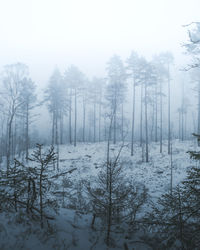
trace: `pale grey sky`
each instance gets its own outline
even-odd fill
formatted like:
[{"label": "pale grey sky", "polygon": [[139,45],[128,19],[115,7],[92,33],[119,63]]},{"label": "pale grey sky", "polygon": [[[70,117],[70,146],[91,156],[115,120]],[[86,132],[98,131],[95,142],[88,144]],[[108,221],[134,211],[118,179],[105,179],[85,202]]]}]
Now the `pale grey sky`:
[{"label": "pale grey sky", "polygon": [[114,53],[118,54],[124,59],[129,56],[132,49],[149,58],[154,54],[168,50],[172,51],[176,57],[176,61],[179,65],[183,59],[181,55],[181,43],[187,39],[187,31],[181,26],[194,21],[200,21],[200,0],[0,0],[0,69],[3,65],[20,61],[28,64],[32,76],[36,83],[45,85],[56,64],[62,71],[71,64],[77,65],[82,71],[90,76],[104,74],[105,64]]}]

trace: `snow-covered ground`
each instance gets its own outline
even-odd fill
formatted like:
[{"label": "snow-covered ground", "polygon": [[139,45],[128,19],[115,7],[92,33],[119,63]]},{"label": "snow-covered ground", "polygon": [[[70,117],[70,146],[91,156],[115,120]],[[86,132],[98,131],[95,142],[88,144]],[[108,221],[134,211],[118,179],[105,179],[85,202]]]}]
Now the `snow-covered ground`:
[{"label": "snow-covered ground", "polygon": [[[170,183],[171,167],[170,156],[167,152],[167,142],[163,142],[163,153],[159,154],[159,143],[152,143],[150,147],[149,154],[150,158],[148,163],[142,161],[142,151],[138,144],[134,146],[134,155],[130,157],[130,146],[128,145],[123,147],[120,158],[123,165],[124,170],[128,177],[132,176],[135,181],[144,183],[149,190],[149,194],[153,196],[160,196],[160,194],[170,189]],[[106,151],[107,143],[96,143],[94,144],[78,144],[77,147],[66,146],[60,146],[60,170],[65,171],[71,168],[77,167],[77,171],[74,171],[70,176],[70,178],[73,182],[81,179],[89,179],[98,174],[101,166],[106,161]],[[196,147],[195,141],[179,142],[177,139],[173,144],[172,164],[173,168],[173,183],[174,187],[178,183],[183,180],[186,174],[186,169],[194,163],[186,152],[190,150],[194,150]],[[110,145],[111,157],[117,155],[121,144],[120,142],[116,145]]]},{"label": "snow-covered ground", "polygon": [[[92,218],[91,214],[84,214],[76,213],[75,210],[65,206],[65,201],[67,204],[67,195],[63,201],[63,207],[59,209],[59,213],[52,222],[52,230],[55,230],[55,234],[45,233],[40,229],[40,225],[34,224],[20,219],[19,213],[16,215],[4,213],[0,213],[0,249],[49,249],[47,250],[56,249],[106,249],[102,242],[101,232],[94,232],[90,227]],[[123,165],[124,172],[129,178],[132,177],[134,181],[143,183],[148,189],[149,195],[154,199],[170,189],[170,178],[171,168],[170,157],[167,153],[167,142],[163,143],[163,153],[159,154],[159,143],[152,143],[150,146],[149,159],[148,163],[142,162],[142,150],[137,143],[134,147],[134,156],[130,157],[130,145],[125,145],[121,153],[120,160]],[[74,187],[79,184],[81,180],[94,180],[106,159],[106,143],[102,143],[86,144],[79,144],[75,147],[68,145],[64,145],[60,146],[60,160],[59,173],[67,171],[71,169],[76,169],[66,175],[68,181],[72,184],[71,187]],[[173,165],[173,187],[185,178],[187,168],[195,164],[189,157],[187,150],[196,150],[196,141],[180,142],[177,140],[173,142],[173,153],[172,157]],[[119,142],[116,146],[111,144],[110,151],[112,156],[117,155],[121,144]],[[59,177],[56,181],[58,190],[60,190],[63,177]],[[74,193],[68,185],[67,192]],[[142,249],[142,248],[136,245],[133,249]],[[123,245],[119,245],[118,249],[122,249]]]}]

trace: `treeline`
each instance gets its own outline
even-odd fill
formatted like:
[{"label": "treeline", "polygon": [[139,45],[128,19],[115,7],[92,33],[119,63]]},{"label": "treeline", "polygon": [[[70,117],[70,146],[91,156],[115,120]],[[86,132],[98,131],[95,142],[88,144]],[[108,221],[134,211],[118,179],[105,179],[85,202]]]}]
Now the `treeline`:
[{"label": "treeline", "polygon": [[[59,144],[69,143],[76,146],[77,142],[100,142],[108,139],[110,118],[113,112],[113,118],[111,135],[114,144],[118,141],[126,140],[131,142],[131,155],[133,155],[133,143],[139,141],[142,147],[145,143],[146,161],[148,161],[148,145],[150,141],[160,142],[160,151],[162,154],[162,143],[163,139],[168,139],[168,151],[170,154],[171,125],[170,84],[171,80],[170,69],[174,57],[169,53],[164,53],[156,56],[150,63],[133,52],[124,64],[117,54],[111,58],[107,65],[107,70],[108,74],[106,78],[96,78],[89,80],[76,66],[70,66],[62,75],[58,69],[54,71],[44,92],[44,96],[43,100],[37,100],[36,84],[30,79],[27,65],[19,63],[5,66],[2,74],[1,97],[1,158],[6,155],[7,169],[12,161],[15,154],[28,158],[28,150],[36,141],[36,135],[30,133],[30,127],[33,121],[43,118],[42,114],[36,116],[34,109],[41,105],[46,105],[49,111],[51,124],[45,125],[51,136],[46,141],[58,147]],[[179,115],[179,131],[172,136],[178,137],[183,140],[187,137],[186,132],[186,126],[187,104],[183,99],[182,106],[178,109]],[[163,117],[167,110],[168,123],[167,126]]]},{"label": "treeline", "polygon": [[[174,77],[173,56],[170,52],[162,53],[153,57],[152,61],[148,61],[143,57],[139,56],[136,52],[132,52],[129,58],[124,63],[118,55],[114,55],[107,64],[107,76],[103,78],[94,78],[90,80],[75,66],[70,66],[63,74],[57,69],[52,73],[41,101],[37,99],[36,84],[30,79],[28,67],[21,63],[6,65],[3,70],[1,79],[0,124],[1,128],[0,141],[0,160],[6,159],[7,170],[16,154],[27,159],[29,155],[29,150],[39,139],[30,128],[31,124],[38,119],[43,119],[43,114],[36,115],[35,108],[44,104],[48,109],[50,116],[50,124],[44,124],[50,136],[46,139],[46,143],[56,145],[59,154],[59,144],[69,143],[76,146],[77,142],[99,142],[108,140],[109,134],[110,118],[113,117],[111,132],[111,137],[114,144],[118,141],[126,140],[131,142],[131,156],[134,152],[134,144],[137,140],[143,149],[146,163],[149,159],[149,145],[151,141],[159,142],[161,154],[163,150],[163,140],[168,139],[168,154],[170,152],[171,137],[183,140],[190,137],[191,132],[200,132],[200,113],[199,68],[197,64],[191,65],[190,77],[183,79],[186,83],[190,79],[197,84],[197,96],[198,110],[190,110],[190,100],[186,93],[185,82],[182,86],[179,103],[172,107],[171,93],[177,84],[174,79],[172,87],[172,77]],[[193,41],[192,33],[190,33],[190,42],[185,46],[189,54],[196,58],[196,46],[198,49],[198,41]],[[190,74],[182,73],[184,77]]]}]

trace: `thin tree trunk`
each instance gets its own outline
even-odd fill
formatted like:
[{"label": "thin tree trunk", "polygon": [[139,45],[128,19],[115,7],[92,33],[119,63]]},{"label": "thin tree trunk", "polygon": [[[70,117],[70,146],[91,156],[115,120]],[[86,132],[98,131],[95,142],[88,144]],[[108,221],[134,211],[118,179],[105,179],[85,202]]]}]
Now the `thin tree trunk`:
[{"label": "thin tree trunk", "polygon": [[173,166],[172,151],[172,141],[171,141],[170,156],[170,162],[171,172],[170,185],[170,190],[171,188],[170,192],[171,190],[171,194],[172,196],[173,184]]},{"label": "thin tree trunk", "polygon": [[146,141],[145,139],[146,147],[146,162],[150,161],[149,160],[149,156],[148,153],[149,155],[148,148],[148,121],[147,112],[148,114],[147,107],[147,84],[145,81],[145,133]]},{"label": "thin tree trunk", "polygon": [[[197,125],[198,129],[197,133],[200,134],[200,80],[198,83],[198,127]],[[198,146],[200,146],[200,140],[198,140]]]},{"label": "thin tree trunk", "polygon": [[162,153],[162,84],[160,81],[160,153]]},{"label": "thin tree trunk", "polygon": [[114,132],[113,140],[113,144],[116,144],[116,113],[114,116],[114,121],[113,134]]},{"label": "thin tree trunk", "polygon": [[43,197],[42,186],[42,182],[43,168],[43,164],[41,167],[40,175],[39,188],[40,202],[40,216],[41,224],[41,228],[43,228]]},{"label": "thin tree trunk", "polygon": [[168,65],[168,154],[170,154],[170,147],[171,133],[170,128],[171,130],[170,125],[171,125],[170,122],[171,124],[170,117],[170,77],[169,66],[169,62]]},{"label": "thin tree trunk", "polygon": [[100,93],[99,107],[99,142],[101,142],[101,107],[102,97],[102,93]]},{"label": "thin tree trunk", "polygon": [[71,125],[72,121],[71,123],[72,119],[72,87],[70,90],[69,108],[69,143],[72,144],[72,123]]},{"label": "thin tree trunk", "polygon": [[61,112],[60,117],[60,144],[63,144],[63,115]]},{"label": "thin tree trunk", "polygon": [[182,128],[181,135],[182,133],[181,137],[183,138],[181,138],[183,142],[184,138],[184,110],[185,106],[184,103],[185,105],[184,100],[184,83],[183,81],[182,88],[182,105],[181,109],[182,113],[181,114],[181,119],[182,127],[181,130]]},{"label": "thin tree trunk", "polygon": [[14,205],[16,213],[17,211],[17,194],[16,179],[16,161],[14,164],[14,179],[13,180],[14,184],[13,182],[14,186]]},{"label": "thin tree trunk", "polygon": [[194,112],[192,112],[193,126],[193,131],[195,131],[195,133],[198,133],[196,127],[196,121],[195,117]]},{"label": "thin tree trunk", "polygon": [[17,139],[17,125],[16,118],[15,116],[13,127],[14,127],[12,131],[15,131],[13,132],[12,133],[12,154],[11,152],[12,158],[12,163],[13,161],[16,153]]},{"label": "thin tree trunk", "polygon": [[140,118],[140,145],[142,148],[143,140],[143,84],[141,84],[141,103],[140,104],[141,106],[140,111],[141,109]]},{"label": "thin tree trunk", "polygon": [[[184,138],[184,112],[182,107],[181,118],[181,125],[182,123],[181,130],[181,139],[183,142]],[[182,106],[183,108],[183,105]]]},{"label": "thin tree trunk", "polygon": [[91,142],[92,141],[91,136],[92,131],[91,133],[92,122],[90,118],[89,117],[89,122],[88,135],[88,141]]},{"label": "thin tree trunk", "polygon": [[1,144],[0,155],[0,164],[2,162],[2,158],[4,154],[4,145],[3,141],[4,133],[4,120],[2,120],[1,125],[1,141],[0,146]]},{"label": "thin tree trunk", "polygon": [[53,111],[52,116],[52,143],[50,144],[54,145],[55,139],[55,111]]},{"label": "thin tree trunk", "polygon": [[185,112],[184,126],[184,137],[186,141],[187,139],[187,109]]},{"label": "thin tree trunk", "polygon": [[179,229],[180,237],[181,245],[181,249],[184,250],[183,237],[183,225],[182,210],[182,205],[180,193],[180,189],[178,193],[178,198],[179,214]]},{"label": "thin tree trunk", "polygon": [[82,134],[83,138],[83,142],[85,142],[85,122],[86,108],[86,104],[84,99],[83,101],[83,136]]},{"label": "thin tree trunk", "polygon": [[181,110],[178,111],[179,115],[179,141],[181,138]]},{"label": "thin tree trunk", "polygon": [[94,132],[93,139],[94,144],[96,141],[96,96],[94,102],[94,108],[93,106],[94,111],[93,115],[94,113],[93,122],[93,130],[94,128],[93,134]]},{"label": "thin tree trunk", "polygon": [[122,141],[124,141],[124,115],[123,102],[122,104],[122,108],[121,112],[122,110],[122,115],[121,120],[122,118],[121,123],[121,129]]},{"label": "thin tree trunk", "polygon": [[77,137],[76,139],[77,134],[76,136],[77,124],[77,91],[75,87],[75,115],[74,119],[75,117],[74,124],[74,146],[76,146],[76,141]]},{"label": "thin tree trunk", "polygon": [[155,124],[154,126],[155,120],[154,122],[155,118],[155,104],[153,101],[152,110],[152,116],[151,123],[152,121],[150,135],[151,141],[153,141],[153,135]]},{"label": "thin tree trunk", "polygon": [[109,181],[109,199],[108,212],[107,233],[107,245],[110,246],[110,234],[111,230],[112,216],[112,178],[111,167],[110,165],[109,178],[110,176]]},{"label": "thin tree trunk", "polygon": [[113,120],[115,112],[115,109],[111,117],[109,129],[108,139],[107,144],[107,179],[106,177],[107,184],[107,188],[109,195],[108,213],[107,216],[107,233],[106,242],[109,247],[110,241],[110,235],[111,227],[112,217],[111,219],[112,213],[112,175],[111,171],[110,156],[109,154],[110,150],[110,146],[111,132]]},{"label": "thin tree trunk", "polygon": [[106,121],[106,117],[104,115],[104,141],[106,141],[107,133]]},{"label": "thin tree trunk", "polygon": [[156,82],[155,95],[155,142],[159,141],[158,140],[158,134],[157,130],[158,124],[158,97],[157,88],[157,84]]},{"label": "thin tree trunk", "polygon": [[135,79],[133,79],[133,88],[132,92],[133,90],[132,96],[133,100],[132,98],[132,127],[131,142],[131,156],[133,156],[133,150],[134,134],[134,130],[135,114]]},{"label": "thin tree trunk", "polygon": [[115,86],[115,91],[114,96],[115,94],[114,99],[114,130],[113,128],[114,132],[113,143],[116,144],[116,107],[117,103],[116,96],[116,88]]},{"label": "thin tree trunk", "polygon": [[8,139],[7,154],[7,174],[8,174],[10,166],[10,156],[11,152],[12,138],[12,124],[14,116],[14,113],[12,113],[10,119],[8,123]]},{"label": "thin tree trunk", "polygon": [[57,172],[59,169],[59,145],[58,130],[58,115],[56,112],[55,124],[56,136],[55,140],[56,139],[57,154]]},{"label": "thin tree trunk", "polygon": [[27,102],[26,111],[26,162],[28,162],[29,152],[29,105]]}]

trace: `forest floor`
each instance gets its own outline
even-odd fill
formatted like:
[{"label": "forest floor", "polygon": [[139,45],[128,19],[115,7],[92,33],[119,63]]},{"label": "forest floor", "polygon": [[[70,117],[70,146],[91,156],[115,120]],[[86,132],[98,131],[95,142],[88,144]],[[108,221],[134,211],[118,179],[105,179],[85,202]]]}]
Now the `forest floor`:
[{"label": "forest floor", "polygon": [[[73,201],[69,207],[68,197],[73,197],[82,187],[80,183],[85,180],[90,181],[94,181],[106,159],[106,143],[90,143],[84,144],[80,143],[75,147],[68,145],[60,145],[59,168],[59,173],[71,171],[71,173],[59,177],[55,180],[54,187],[54,191],[66,191],[67,195],[60,198],[60,204],[59,213],[55,216],[55,220],[49,223],[52,223],[51,231],[45,232],[41,230],[38,222],[30,222],[29,219],[23,219],[23,215],[19,212],[15,214],[4,212],[0,212],[0,249],[22,249],[31,250],[35,249],[40,250],[63,249],[82,250],[97,249],[101,250],[106,249],[103,239],[101,230],[92,231],[91,226],[92,214],[83,212],[77,213],[77,207],[72,207]],[[137,143],[134,146],[134,155],[130,157],[130,145],[126,145],[122,150],[120,157],[120,161],[123,165],[124,173],[131,178],[137,183],[141,183],[145,185],[148,190],[148,194],[155,200],[170,189],[171,171],[171,166],[170,157],[167,153],[167,142],[163,142],[163,153],[159,154],[159,143],[152,143],[150,147],[148,164],[142,161],[142,150]],[[186,152],[189,150],[196,150],[197,145],[195,141],[187,141],[181,142],[174,139],[172,148],[173,176],[173,186],[175,186],[185,178],[187,169],[194,163]],[[121,144],[119,142],[116,146],[111,144],[110,150],[112,158],[117,155]],[[136,243],[133,249],[151,249]],[[114,249],[123,249],[123,241],[119,241],[117,245]],[[64,190],[63,181],[67,182]]]}]

